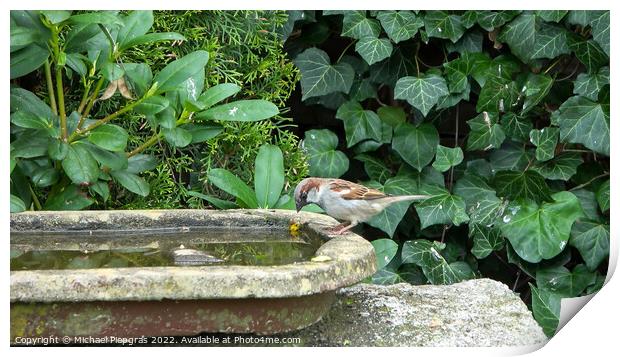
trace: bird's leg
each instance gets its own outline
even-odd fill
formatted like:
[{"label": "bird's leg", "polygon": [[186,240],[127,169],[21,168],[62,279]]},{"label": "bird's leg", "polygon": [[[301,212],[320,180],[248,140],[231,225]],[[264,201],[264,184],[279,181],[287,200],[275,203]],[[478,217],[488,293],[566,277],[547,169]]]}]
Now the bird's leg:
[{"label": "bird's leg", "polygon": [[[343,227],[336,231],[335,229],[333,233],[335,235],[340,235],[352,228],[358,224],[357,222],[351,222],[349,225],[341,224]],[[333,227],[336,228],[338,227]]]}]

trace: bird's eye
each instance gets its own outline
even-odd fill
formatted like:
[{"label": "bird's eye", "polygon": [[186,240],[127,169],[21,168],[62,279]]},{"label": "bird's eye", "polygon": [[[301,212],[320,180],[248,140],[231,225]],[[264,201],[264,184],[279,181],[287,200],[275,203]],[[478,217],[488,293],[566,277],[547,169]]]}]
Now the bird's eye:
[{"label": "bird's eye", "polygon": [[305,200],[307,197],[307,192],[303,192],[305,193],[302,193],[302,198]]}]

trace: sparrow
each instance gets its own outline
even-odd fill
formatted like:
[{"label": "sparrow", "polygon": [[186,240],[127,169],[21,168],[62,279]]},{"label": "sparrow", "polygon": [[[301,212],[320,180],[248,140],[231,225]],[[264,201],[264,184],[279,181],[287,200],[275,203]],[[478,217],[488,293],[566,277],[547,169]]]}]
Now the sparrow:
[{"label": "sparrow", "polygon": [[330,229],[333,234],[338,235],[342,234],[361,222],[365,222],[392,204],[398,202],[425,199],[431,197],[426,195],[410,195],[392,196],[375,189],[369,188],[359,184],[340,179],[311,177],[303,180],[296,186],[294,193],[297,213],[306,205],[313,203],[318,205],[330,216],[344,222]]}]

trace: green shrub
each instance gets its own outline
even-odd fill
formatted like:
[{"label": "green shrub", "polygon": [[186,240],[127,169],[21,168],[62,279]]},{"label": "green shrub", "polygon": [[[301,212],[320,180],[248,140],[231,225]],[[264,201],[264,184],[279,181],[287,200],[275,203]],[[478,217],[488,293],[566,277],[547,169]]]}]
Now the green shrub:
[{"label": "green shrub", "polygon": [[332,127],[340,136],[327,129],[305,131],[304,145],[308,152],[311,175],[345,178],[362,182],[391,194],[425,194],[433,196],[412,206],[397,203],[367,223],[367,236],[390,237],[399,244],[383,239],[373,241],[382,267],[372,280],[385,284],[400,282],[448,284],[476,276],[488,276],[506,282],[531,305],[535,316],[548,335],[554,332],[559,319],[559,298],[587,294],[600,289],[604,280],[609,244],[609,11],[290,11],[288,27],[293,32],[286,45],[301,73],[301,97],[311,118],[298,118],[301,122],[315,120],[313,127],[330,125],[334,118],[342,123]]},{"label": "green shrub", "polygon": [[[191,159],[180,165],[183,155],[176,155],[175,150],[210,140],[222,131],[221,122],[252,122],[271,118],[280,112],[272,102],[261,99],[251,99],[222,102],[238,93],[242,88],[232,83],[212,85],[205,89],[205,68],[211,55],[205,50],[191,51],[153,69],[146,63],[128,62],[124,54],[128,49],[155,42],[184,41],[183,35],[173,32],[149,32],[154,20],[152,11],[134,11],[124,15],[108,11],[72,14],[68,11],[11,11],[11,79],[15,80],[11,87],[11,212],[26,210],[33,205],[35,209],[82,209],[93,205],[96,198],[104,207],[109,202],[136,208],[139,204],[125,202],[123,189],[143,197],[150,194],[150,185],[138,174],[157,167],[157,159],[144,153],[158,144],[174,153],[167,161],[169,177],[161,177],[163,167],[159,166],[155,178],[161,181],[154,204],[159,205],[164,197],[182,194],[183,179],[174,176],[190,171]],[[48,104],[32,92],[18,85],[28,82],[28,75],[35,76],[42,66]],[[99,103],[96,115],[90,115],[95,103]],[[111,123],[123,124],[124,117],[130,118],[126,127]],[[63,83],[68,79],[72,85],[68,90]],[[136,129],[136,119],[143,123]],[[120,96],[107,103],[118,92]],[[111,201],[111,190],[116,193]],[[126,128],[133,130],[131,137]],[[74,100],[65,101],[65,96]]]}]

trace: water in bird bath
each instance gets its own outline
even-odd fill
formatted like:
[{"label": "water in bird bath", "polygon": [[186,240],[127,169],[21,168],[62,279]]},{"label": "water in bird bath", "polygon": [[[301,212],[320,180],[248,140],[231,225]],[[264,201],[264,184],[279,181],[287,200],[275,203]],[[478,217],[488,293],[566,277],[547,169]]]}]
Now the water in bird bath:
[{"label": "water in bird bath", "polygon": [[[233,231],[206,229],[198,227],[190,228],[120,231],[33,232],[11,232],[11,270],[88,269],[100,268],[149,267],[183,265],[251,265],[260,266],[281,265],[311,260],[321,243],[320,238],[304,232],[294,236],[285,231],[257,230],[237,230]],[[36,247],[30,242],[36,242]]]}]

